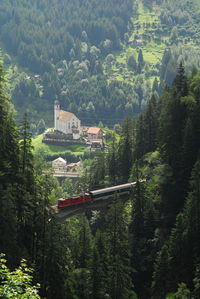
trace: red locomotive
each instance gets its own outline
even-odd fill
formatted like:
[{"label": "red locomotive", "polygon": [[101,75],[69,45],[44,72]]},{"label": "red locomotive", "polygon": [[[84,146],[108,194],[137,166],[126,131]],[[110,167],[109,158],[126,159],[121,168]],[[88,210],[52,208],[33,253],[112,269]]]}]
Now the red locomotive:
[{"label": "red locomotive", "polygon": [[80,205],[85,203],[89,203],[90,201],[94,201],[107,199],[113,197],[114,194],[117,194],[121,196],[124,195],[128,195],[133,187],[135,187],[136,183],[137,182],[132,182],[134,183],[131,183],[120,185],[115,186],[101,189],[90,191],[89,192],[84,194],[85,195],[81,195],[65,198],[61,198],[59,199],[57,204],[58,208],[65,208],[76,205]]},{"label": "red locomotive", "polygon": [[84,195],[80,195],[66,198],[60,198],[58,201],[57,207],[61,208],[73,205],[87,202],[91,200],[91,198],[90,194],[86,193]]}]

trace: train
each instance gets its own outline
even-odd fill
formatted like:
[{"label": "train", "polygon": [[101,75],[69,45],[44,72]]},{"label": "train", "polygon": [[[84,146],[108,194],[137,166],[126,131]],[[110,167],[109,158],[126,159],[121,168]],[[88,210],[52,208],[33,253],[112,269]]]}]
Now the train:
[{"label": "train", "polygon": [[131,191],[135,186],[137,182],[131,182],[133,183],[128,183],[110,187],[90,191],[84,194],[65,198],[62,198],[58,199],[57,207],[60,209],[69,207],[76,206],[100,200],[104,200],[113,197],[114,194],[118,194],[120,196],[125,195],[129,195]]}]

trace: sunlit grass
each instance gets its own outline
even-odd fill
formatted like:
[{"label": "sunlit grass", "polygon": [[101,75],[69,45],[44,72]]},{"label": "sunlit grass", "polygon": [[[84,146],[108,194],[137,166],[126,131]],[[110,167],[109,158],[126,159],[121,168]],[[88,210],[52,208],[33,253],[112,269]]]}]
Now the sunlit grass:
[{"label": "sunlit grass", "polygon": [[55,154],[67,152],[71,152],[76,155],[80,155],[84,153],[84,152],[87,148],[87,146],[81,145],[72,145],[64,146],[52,145],[46,144],[42,142],[43,134],[41,134],[32,139],[32,144],[34,148],[34,152],[35,152],[39,149],[48,154]]},{"label": "sunlit grass", "polygon": [[198,0],[193,0],[193,2],[198,10],[200,11],[200,1]]}]

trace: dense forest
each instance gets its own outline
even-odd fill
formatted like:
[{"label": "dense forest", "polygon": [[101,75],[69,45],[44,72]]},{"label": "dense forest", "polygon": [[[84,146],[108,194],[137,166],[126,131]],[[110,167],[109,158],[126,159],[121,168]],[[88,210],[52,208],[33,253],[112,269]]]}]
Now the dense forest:
[{"label": "dense forest", "polygon": [[[135,120],[127,117],[122,126],[120,140],[116,141],[115,135],[107,153],[96,153],[85,171],[85,175],[75,185],[68,179],[60,187],[53,177],[42,173],[43,161],[33,158],[30,134],[30,130],[26,114],[20,128],[17,128],[13,119],[13,109],[6,94],[3,68],[1,63],[0,82],[0,121],[1,139],[0,158],[1,164],[0,215],[1,219],[0,232],[1,252],[5,253],[10,271],[5,265],[5,258],[1,257],[1,275],[0,294],[5,298],[9,298],[9,292],[17,291],[17,284],[12,282],[13,268],[18,266],[21,259],[26,259],[29,267],[33,268],[33,273],[19,283],[21,294],[31,288],[35,295],[28,298],[36,298],[37,293],[43,298],[145,298],[160,299],[172,293],[178,298],[199,298],[200,294],[199,260],[200,256],[199,236],[200,230],[199,184],[200,168],[199,155],[200,141],[199,137],[200,131],[199,117],[200,113],[200,95],[199,90],[200,74],[197,70],[192,77],[187,78],[182,63],[171,88],[167,87],[159,100],[152,96],[148,103],[146,111]],[[137,186],[128,203],[123,205],[117,197],[107,212],[95,212],[73,217],[63,223],[59,223],[50,207],[61,194],[80,192],[85,190],[122,183],[128,181],[137,181]],[[22,263],[16,276],[25,275],[28,268]],[[141,178],[146,183],[140,184]]]},{"label": "dense forest", "polygon": [[[200,4],[194,0],[109,0],[105,1],[91,0],[15,0],[0,0],[0,45],[2,52],[0,59],[0,298],[97,299],[200,299],[200,155],[200,53],[199,48],[200,26]],[[97,152],[85,157],[83,175],[75,182],[68,178],[59,184],[56,178],[46,171],[46,161],[41,153],[34,155],[31,138],[52,124],[54,99],[59,100],[63,108],[76,114],[85,125],[98,124],[111,126],[116,125],[106,152]],[[53,207],[60,197],[75,195],[91,190],[126,183],[136,181],[136,187],[127,202],[122,203],[116,195],[108,209],[101,211],[92,211],[72,217],[62,222],[58,221]]]},{"label": "dense forest", "polygon": [[200,67],[199,36],[199,11],[198,2],[192,1],[159,1],[134,1],[130,0],[122,1],[111,0],[102,2],[97,0],[85,1],[63,1],[35,1],[25,0],[21,1],[3,0],[1,4],[0,21],[0,46],[4,53],[4,61],[7,72],[7,78],[10,82],[9,91],[17,111],[17,120],[22,120],[23,113],[27,112],[31,123],[31,131],[37,135],[39,120],[44,120],[47,127],[51,127],[53,118],[53,103],[55,99],[59,100],[63,108],[76,114],[85,125],[97,124],[101,121],[108,126],[112,126],[116,123],[121,123],[126,115],[133,117],[145,109],[152,92],[158,97],[166,86],[171,84],[176,74],[176,68],[180,62],[184,61],[186,73],[191,76],[192,69]]}]

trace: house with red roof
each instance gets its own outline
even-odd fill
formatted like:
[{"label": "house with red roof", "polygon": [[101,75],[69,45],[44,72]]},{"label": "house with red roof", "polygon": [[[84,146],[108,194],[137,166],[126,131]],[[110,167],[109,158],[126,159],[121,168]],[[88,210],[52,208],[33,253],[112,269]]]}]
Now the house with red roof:
[{"label": "house with red roof", "polygon": [[96,140],[102,140],[103,136],[103,130],[101,128],[95,127],[91,127],[89,128],[88,128],[87,132],[87,136],[89,141]]}]

